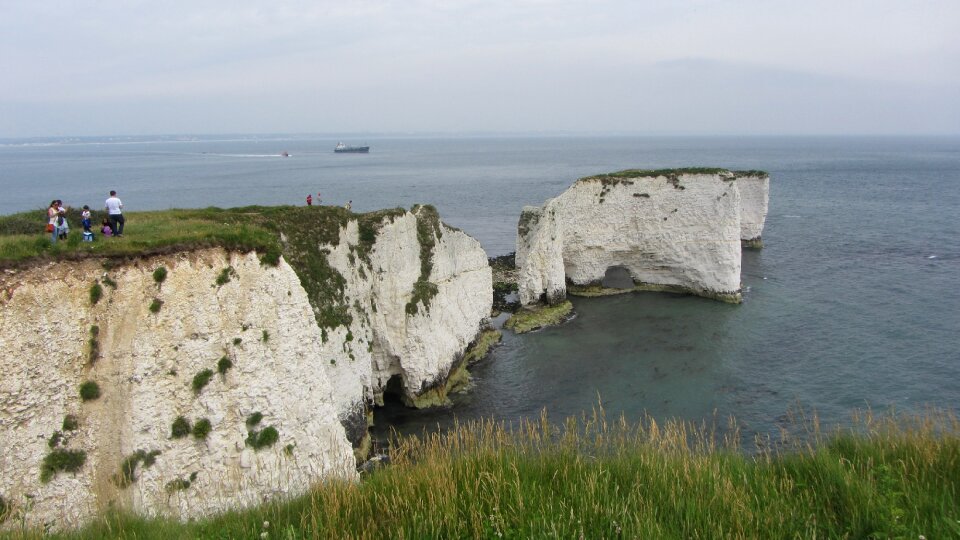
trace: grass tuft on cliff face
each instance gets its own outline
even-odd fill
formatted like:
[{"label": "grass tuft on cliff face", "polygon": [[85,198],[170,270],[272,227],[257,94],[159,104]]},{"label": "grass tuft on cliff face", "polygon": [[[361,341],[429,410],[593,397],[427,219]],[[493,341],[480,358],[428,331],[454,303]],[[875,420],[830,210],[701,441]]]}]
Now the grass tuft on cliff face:
[{"label": "grass tuft on cliff face", "polygon": [[328,481],[303,496],[189,523],[110,513],[69,538],[258,538],[268,520],[269,537],[289,538],[921,538],[956,538],[960,533],[960,424],[952,414],[931,412],[923,417],[859,416],[851,429],[822,434],[815,419],[793,426],[797,437],[785,431],[781,439],[763,442],[754,454],[747,455],[738,446],[739,434],[733,426],[725,437],[709,426],[675,422],[608,420],[600,410],[556,425],[545,416],[510,427],[495,421],[474,422],[420,438],[408,437],[393,441],[389,465],[364,476],[360,483]]}]

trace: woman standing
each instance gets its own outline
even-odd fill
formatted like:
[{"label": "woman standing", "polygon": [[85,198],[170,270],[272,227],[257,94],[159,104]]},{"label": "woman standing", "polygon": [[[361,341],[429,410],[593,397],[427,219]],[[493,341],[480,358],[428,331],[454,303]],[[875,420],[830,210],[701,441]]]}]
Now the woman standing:
[{"label": "woman standing", "polygon": [[59,204],[59,200],[52,200],[47,210],[48,220],[48,224],[46,228],[48,232],[51,232],[51,243],[56,243],[59,235],[59,228],[58,223],[60,215]]}]

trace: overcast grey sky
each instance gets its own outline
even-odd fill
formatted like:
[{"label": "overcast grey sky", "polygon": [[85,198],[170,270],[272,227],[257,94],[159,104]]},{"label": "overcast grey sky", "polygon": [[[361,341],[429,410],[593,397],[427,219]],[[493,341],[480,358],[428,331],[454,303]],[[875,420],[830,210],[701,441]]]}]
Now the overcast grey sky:
[{"label": "overcast grey sky", "polygon": [[527,0],[329,0],[256,2],[245,0],[98,0],[94,1],[0,0],[0,137],[197,133],[516,132],[605,132],[727,134],[882,134],[960,133],[960,0],[862,1],[827,0],[753,1]]}]

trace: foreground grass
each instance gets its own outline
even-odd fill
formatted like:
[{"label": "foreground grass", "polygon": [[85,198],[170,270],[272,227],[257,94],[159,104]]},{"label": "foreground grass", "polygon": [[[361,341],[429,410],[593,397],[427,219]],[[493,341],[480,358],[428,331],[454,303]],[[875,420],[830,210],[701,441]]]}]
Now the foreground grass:
[{"label": "foreground grass", "polygon": [[[920,538],[960,538],[960,425],[953,415],[931,414],[920,418],[860,417],[854,429],[825,437],[813,430],[802,439],[775,441],[790,449],[746,455],[730,442],[718,442],[710,429],[679,423],[658,424],[651,419],[637,425],[606,421],[601,414],[569,421],[560,430],[543,418],[511,430],[499,423],[484,422],[455,427],[446,433],[397,440],[391,452],[392,464],[367,476],[358,484],[327,484],[302,497],[187,524],[115,514],[62,538],[261,538],[378,538]],[[35,537],[33,533],[17,533],[15,537]]]}]

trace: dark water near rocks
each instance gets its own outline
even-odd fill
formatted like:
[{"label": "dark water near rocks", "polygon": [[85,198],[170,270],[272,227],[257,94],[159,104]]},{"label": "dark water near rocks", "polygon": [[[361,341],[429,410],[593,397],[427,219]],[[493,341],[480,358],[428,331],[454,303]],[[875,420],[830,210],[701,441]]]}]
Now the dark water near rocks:
[{"label": "dark water near rocks", "polygon": [[0,213],[40,208],[56,197],[75,205],[101,205],[107,190],[117,188],[128,210],[260,204],[301,204],[307,193],[322,192],[324,201],[339,205],[350,199],[358,211],[431,202],[446,221],[479,238],[491,256],[512,251],[519,209],[557,195],[579,176],[622,169],[706,165],[771,172],[770,212],[764,233],[765,250],[745,252],[742,281],[747,289],[743,305],[732,306],[692,297],[647,293],[597,299],[574,299],[578,317],[564,326],[524,336],[505,335],[504,344],[474,370],[474,390],[457,397],[453,408],[424,413],[394,408],[379,410],[377,420],[410,431],[480,416],[514,419],[538,414],[545,406],[554,419],[582,412],[601,402],[608,414],[696,420],[735,416],[749,432],[773,431],[787,411],[797,405],[816,410],[826,423],[844,422],[855,407],[917,411],[929,406],[960,408],[960,204],[960,138],[603,138],[371,139],[345,142],[371,144],[370,155],[334,155],[334,140],[304,138],[111,144],[0,145]]}]

